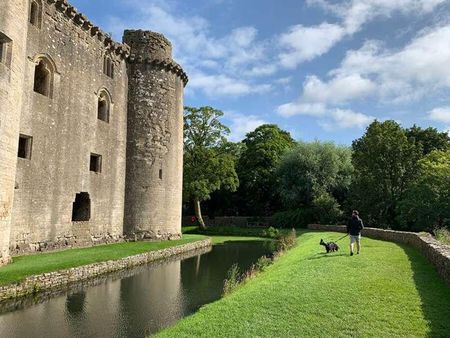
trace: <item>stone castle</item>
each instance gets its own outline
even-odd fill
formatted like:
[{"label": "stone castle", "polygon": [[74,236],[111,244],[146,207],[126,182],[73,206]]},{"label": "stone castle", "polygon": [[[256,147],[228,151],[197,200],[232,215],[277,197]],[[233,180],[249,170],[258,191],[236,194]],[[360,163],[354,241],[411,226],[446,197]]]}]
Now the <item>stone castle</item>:
[{"label": "stone castle", "polygon": [[120,241],[124,237],[135,239],[171,239],[181,237],[182,174],[183,156],[183,91],[188,79],[181,67],[173,61],[171,43],[163,36],[154,32],[129,30],[124,33],[123,44],[116,43],[65,0],[1,0],[0,7],[0,264],[8,262],[10,255],[21,253]]}]

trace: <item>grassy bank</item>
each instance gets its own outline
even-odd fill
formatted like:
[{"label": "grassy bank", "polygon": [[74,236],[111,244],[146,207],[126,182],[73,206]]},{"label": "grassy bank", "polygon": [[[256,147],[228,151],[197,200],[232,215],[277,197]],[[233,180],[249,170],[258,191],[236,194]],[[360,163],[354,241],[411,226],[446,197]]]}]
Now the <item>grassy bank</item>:
[{"label": "grassy bank", "polygon": [[158,250],[189,243],[207,238],[206,236],[189,234],[185,234],[181,240],[154,242],[129,242],[98,246],[87,248],[71,249],[58,252],[21,256],[13,258],[13,263],[1,268],[0,269],[0,285],[3,285],[19,281],[28,276],[61,270],[109,260],[117,260],[126,257],[150,251]]},{"label": "grassy bank", "polygon": [[300,236],[298,246],[287,253],[263,273],[220,301],[208,305],[192,316],[181,321],[173,327],[161,332],[157,337],[375,337],[446,337],[450,329],[450,288],[443,282],[429,263],[415,249],[393,243],[363,238],[363,254],[350,257],[344,241],[340,242],[342,251],[328,255],[323,254],[323,248],[318,245],[320,238],[330,240],[339,238],[340,234],[330,233],[306,232]]}]

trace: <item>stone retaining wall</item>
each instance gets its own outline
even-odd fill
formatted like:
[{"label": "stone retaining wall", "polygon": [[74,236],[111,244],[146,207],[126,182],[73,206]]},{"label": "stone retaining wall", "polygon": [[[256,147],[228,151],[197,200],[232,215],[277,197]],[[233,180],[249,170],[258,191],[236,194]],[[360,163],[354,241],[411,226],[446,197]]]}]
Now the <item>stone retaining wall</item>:
[{"label": "stone retaining wall", "polygon": [[129,268],[170,257],[179,254],[211,246],[212,244],[210,239],[207,239],[156,251],[152,251],[136,255],[113,261],[113,260],[86,265],[74,268],[31,276],[20,282],[0,287],[0,302],[5,300],[28,295],[50,289],[58,288],[63,286],[97,277],[104,274]]},{"label": "stone retaining wall", "polygon": [[[370,238],[407,244],[419,250],[435,267],[444,280],[450,285],[450,247],[439,242],[429,234],[418,233],[372,228],[363,228],[362,235]],[[342,225],[332,225],[310,224],[307,229],[316,230],[334,231],[346,233],[346,226]]]}]

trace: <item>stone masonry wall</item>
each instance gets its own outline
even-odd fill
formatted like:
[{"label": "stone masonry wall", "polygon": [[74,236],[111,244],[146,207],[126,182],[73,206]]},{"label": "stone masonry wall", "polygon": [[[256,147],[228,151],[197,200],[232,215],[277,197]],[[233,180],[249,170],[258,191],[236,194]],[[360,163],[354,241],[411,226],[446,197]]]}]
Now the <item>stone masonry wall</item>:
[{"label": "stone masonry wall", "polygon": [[[361,235],[374,239],[389,241],[400,243],[407,244],[417,249],[428,259],[430,263],[434,265],[438,272],[447,283],[450,284],[450,246],[445,245],[436,240],[429,234],[424,234],[400,231],[389,230],[374,228],[364,228]],[[346,226],[342,225],[330,225],[313,224],[308,225],[308,229],[329,231],[346,232]]]},{"label": "stone masonry wall", "polygon": [[24,83],[24,74],[26,63],[26,46],[28,11],[28,0],[0,0],[0,48],[4,48],[0,60],[0,266],[9,262],[9,246],[14,195],[20,120],[22,105],[22,98],[21,93]]},{"label": "stone masonry wall", "polygon": [[204,240],[177,246],[156,251],[152,251],[114,261],[101,262],[70,269],[27,277],[24,281],[17,283],[0,287],[0,301],[24,296],[46,290],[52,289],[97,277],[104,274],[129,268],[170,257],[179,254],[207,247],[211,247],[212,244],[210,239]]},{"label": "stone masonry wall", "polygon": [[183,92],[187,79],[183,71],[172,59],[170,43],[159,34],[153,32],[127,30],[124,35],[124,42],[130,45],[131,53],[128,63],[129,95],[128,110],[127,155],[124,234],[137,239],[148,238],[176,238],[181,236],[182,175],[183,169]]},{"label": "stone masonry wall", "polygon": [[[128,46],[115,43],[64,0],[42,0],[42,13],[38,25],[33,25],[28,21],[29,9],[27,4],[24,9],[25,21],[21,24],[26,34],[26,53],[20,58],[13,58],[13,64],[23,61],[25,65],[22,71],[23,85],[15,90],[22,98],[20,129],[16,133],[32,137],[31,158],[16,158],[17,168],[15,183],[10,242],[10,254],[16,254],[119,241],[123,233],[124,192],[125,188],[127,92],[126,58],[129,52]],[[53,87],[49,96],[41,95],[33,90],[36,65],[44,58],[52,65]],[[72,222],[72,210],[76,195],[82,192],[88,193],[90,200],[90,220],[81,222]],[[101,93],[105,93],[111,101],[109,121],[98,120],[98,101]],[[90,153],[101,155],[101,172],[90,171]],[[115,69],[113,78],[104,73],[104,56],[110,57]]]}]

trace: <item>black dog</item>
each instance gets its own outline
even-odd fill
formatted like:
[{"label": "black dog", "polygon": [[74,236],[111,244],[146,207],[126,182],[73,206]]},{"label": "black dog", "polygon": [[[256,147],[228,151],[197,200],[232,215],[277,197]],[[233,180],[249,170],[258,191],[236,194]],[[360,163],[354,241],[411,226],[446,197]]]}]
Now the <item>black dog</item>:
[{"label": "black dog", "polygon": [[327,253],[332,252],[338,251],[339,250],[339,246],[334,242],[331,242],[327,243],[322,240],[324,239],[321,239],[320,244],[321,245],[325,246],[326,250]]}]

